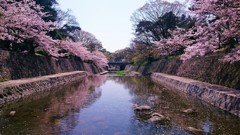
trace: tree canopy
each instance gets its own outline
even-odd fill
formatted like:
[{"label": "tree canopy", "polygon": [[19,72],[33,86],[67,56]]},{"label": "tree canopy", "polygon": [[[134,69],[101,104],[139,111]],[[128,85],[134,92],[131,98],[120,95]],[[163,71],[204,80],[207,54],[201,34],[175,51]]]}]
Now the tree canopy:
[{"label": "tree canopy", "polygon": [[[40,50],[44,51],[46,55],[56,57],[68,57],[75,56],[80,58],[83,60],[90,60],[102,67],[107,65],[107,59],[102,53],[99,49],[100,44],[93,44],[92,46],[96,45],[96,49],[91,52],[85,47],[84,48],[85,43],[80,41],[80,38],[84,38],[81,34],[81,29],[79,25],[74,16],[66,12],[55,9],[53,5],[58,3],[54,0],[21,0],[23,1],[15,0],[0,0],[0,48],[11,51],[18,51],[16,52],[35,54],[36,50]],[[88,42],[97,43],[95,42],[101,43],[93,35],[89,33],[91,37]]]},{"label": "tree canopy", "polygon": [[240,34],[240,7],[240,1],[232,0],[192,0],[192,2],[188,9],[185,5],[178,2],[171,3],[161,0],[154,0],[149,2],[148,2],[143,6],[135,11],[132,16],[133,27],[135,31],[133,40],[129,49],[132,49],[132,55],[129,60],[132,61],[147,61],[173,55],[181,55],[181,60],[186,60],[198,56],[202,56],[211,53],[217,52],[220,50],[225,50],[225,56],[222,60],[232,62],[240,61],[240,48],[239,44]]}]

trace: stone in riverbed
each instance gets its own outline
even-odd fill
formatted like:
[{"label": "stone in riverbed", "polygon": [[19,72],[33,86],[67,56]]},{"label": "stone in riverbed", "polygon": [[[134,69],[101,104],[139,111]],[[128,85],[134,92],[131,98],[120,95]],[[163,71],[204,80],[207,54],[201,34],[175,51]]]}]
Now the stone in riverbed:
[{"label": "stone in riverbed", "polygon": [[164,107],[162,108],[164,109],[169,109],[171,107],[166,107],[168,106]]},{"label": "stone in riverbed", "polygon": [[11,116],[14,116],[16,113],[16,111],[12,111],[8,114]]},{"label": "stone in riverbed", "polygon": [[183,113],[188,114],[193,114],[197,112],[190,108],[188,109],[182,110]]},{"label": "stone in riverbed", "polygon": [[192,127],[188,127],[187,130],[192,133],[197,134],[203,134],[205,132],[201,129],[199,129]]},{"label": "stone in riverbed", "polygon": [[154,113],[150,116],[153,116],[148,120],[151,122],[157,123],[160,122],[168,122],[171,120],[169,118],[161,114],[157,113]]},{"label": "stone in riverbed", "polygon": [[154,113],[150,116],[154,117],[155,116],[160,117],[164,117],[164,116],[158,113]]},{"label": "stone in riverbed", "polygon": [[134,110],[137,111],[151,111],[151,107],[147,105],[145,105],[139,106],[135,104],[134,106]]}]

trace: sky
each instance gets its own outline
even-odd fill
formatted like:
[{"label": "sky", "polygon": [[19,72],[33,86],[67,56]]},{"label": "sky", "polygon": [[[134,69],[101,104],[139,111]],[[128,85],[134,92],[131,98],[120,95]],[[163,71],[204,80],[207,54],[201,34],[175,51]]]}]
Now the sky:
[{"label": "sky", "polygon": [[[128,47],[132,38],[134,37],[132,33],[135,31],[132,28],[132,23],[130,20],[132,13],[150,0],[70,0],[58,0],[61,9],[65,10],[70,9],[72,13],[77,19],[79,23],[82,30],[87,31],[95,35],[98,40],[102,42],[104,48],[111,52]],[[167,0],[171,2],[173,0]]]}]

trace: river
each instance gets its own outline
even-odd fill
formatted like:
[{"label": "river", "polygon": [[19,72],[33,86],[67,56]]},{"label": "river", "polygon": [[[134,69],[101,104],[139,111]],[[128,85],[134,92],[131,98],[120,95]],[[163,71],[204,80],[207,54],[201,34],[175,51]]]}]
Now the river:
[{"label": "river", "polygon": [[[63,135],[150,135],[154,134],[175,135],[190,135],[195,133],[189,131],[189,126],[203,131],[196,134],[217,135],[240,135],[240,120],[239,118],[205,103],[182,94],[155,84],[147,78],[143,77],[128,77],[106,76],[91,76],[81,81],[57,88],[47,92],[38,93],[2,107],[0,111],[0,135],[46,135],[50,134]],[[169,119],[167,122],[153,122],[149,121],[151,114],[134,110],[134,105],[147,105],[151,107],[151,113],[157,112]],[[190,113],[183,112],[187,109],[195,110]],[[9,114],[14,110],[15,114]]]}]

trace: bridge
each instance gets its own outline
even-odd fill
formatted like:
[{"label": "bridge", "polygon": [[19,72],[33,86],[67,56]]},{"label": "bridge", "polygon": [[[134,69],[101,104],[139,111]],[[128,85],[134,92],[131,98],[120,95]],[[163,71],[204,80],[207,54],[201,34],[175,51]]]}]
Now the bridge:
[{"label": "bridge", "polygon": [[119,67],[119,70],[124,70],[127,64],[128,65],[132,63],[126,62],[108,62],[109,68],[110,71],[111,69],[111,67],[117,67],[115,66]]}]

